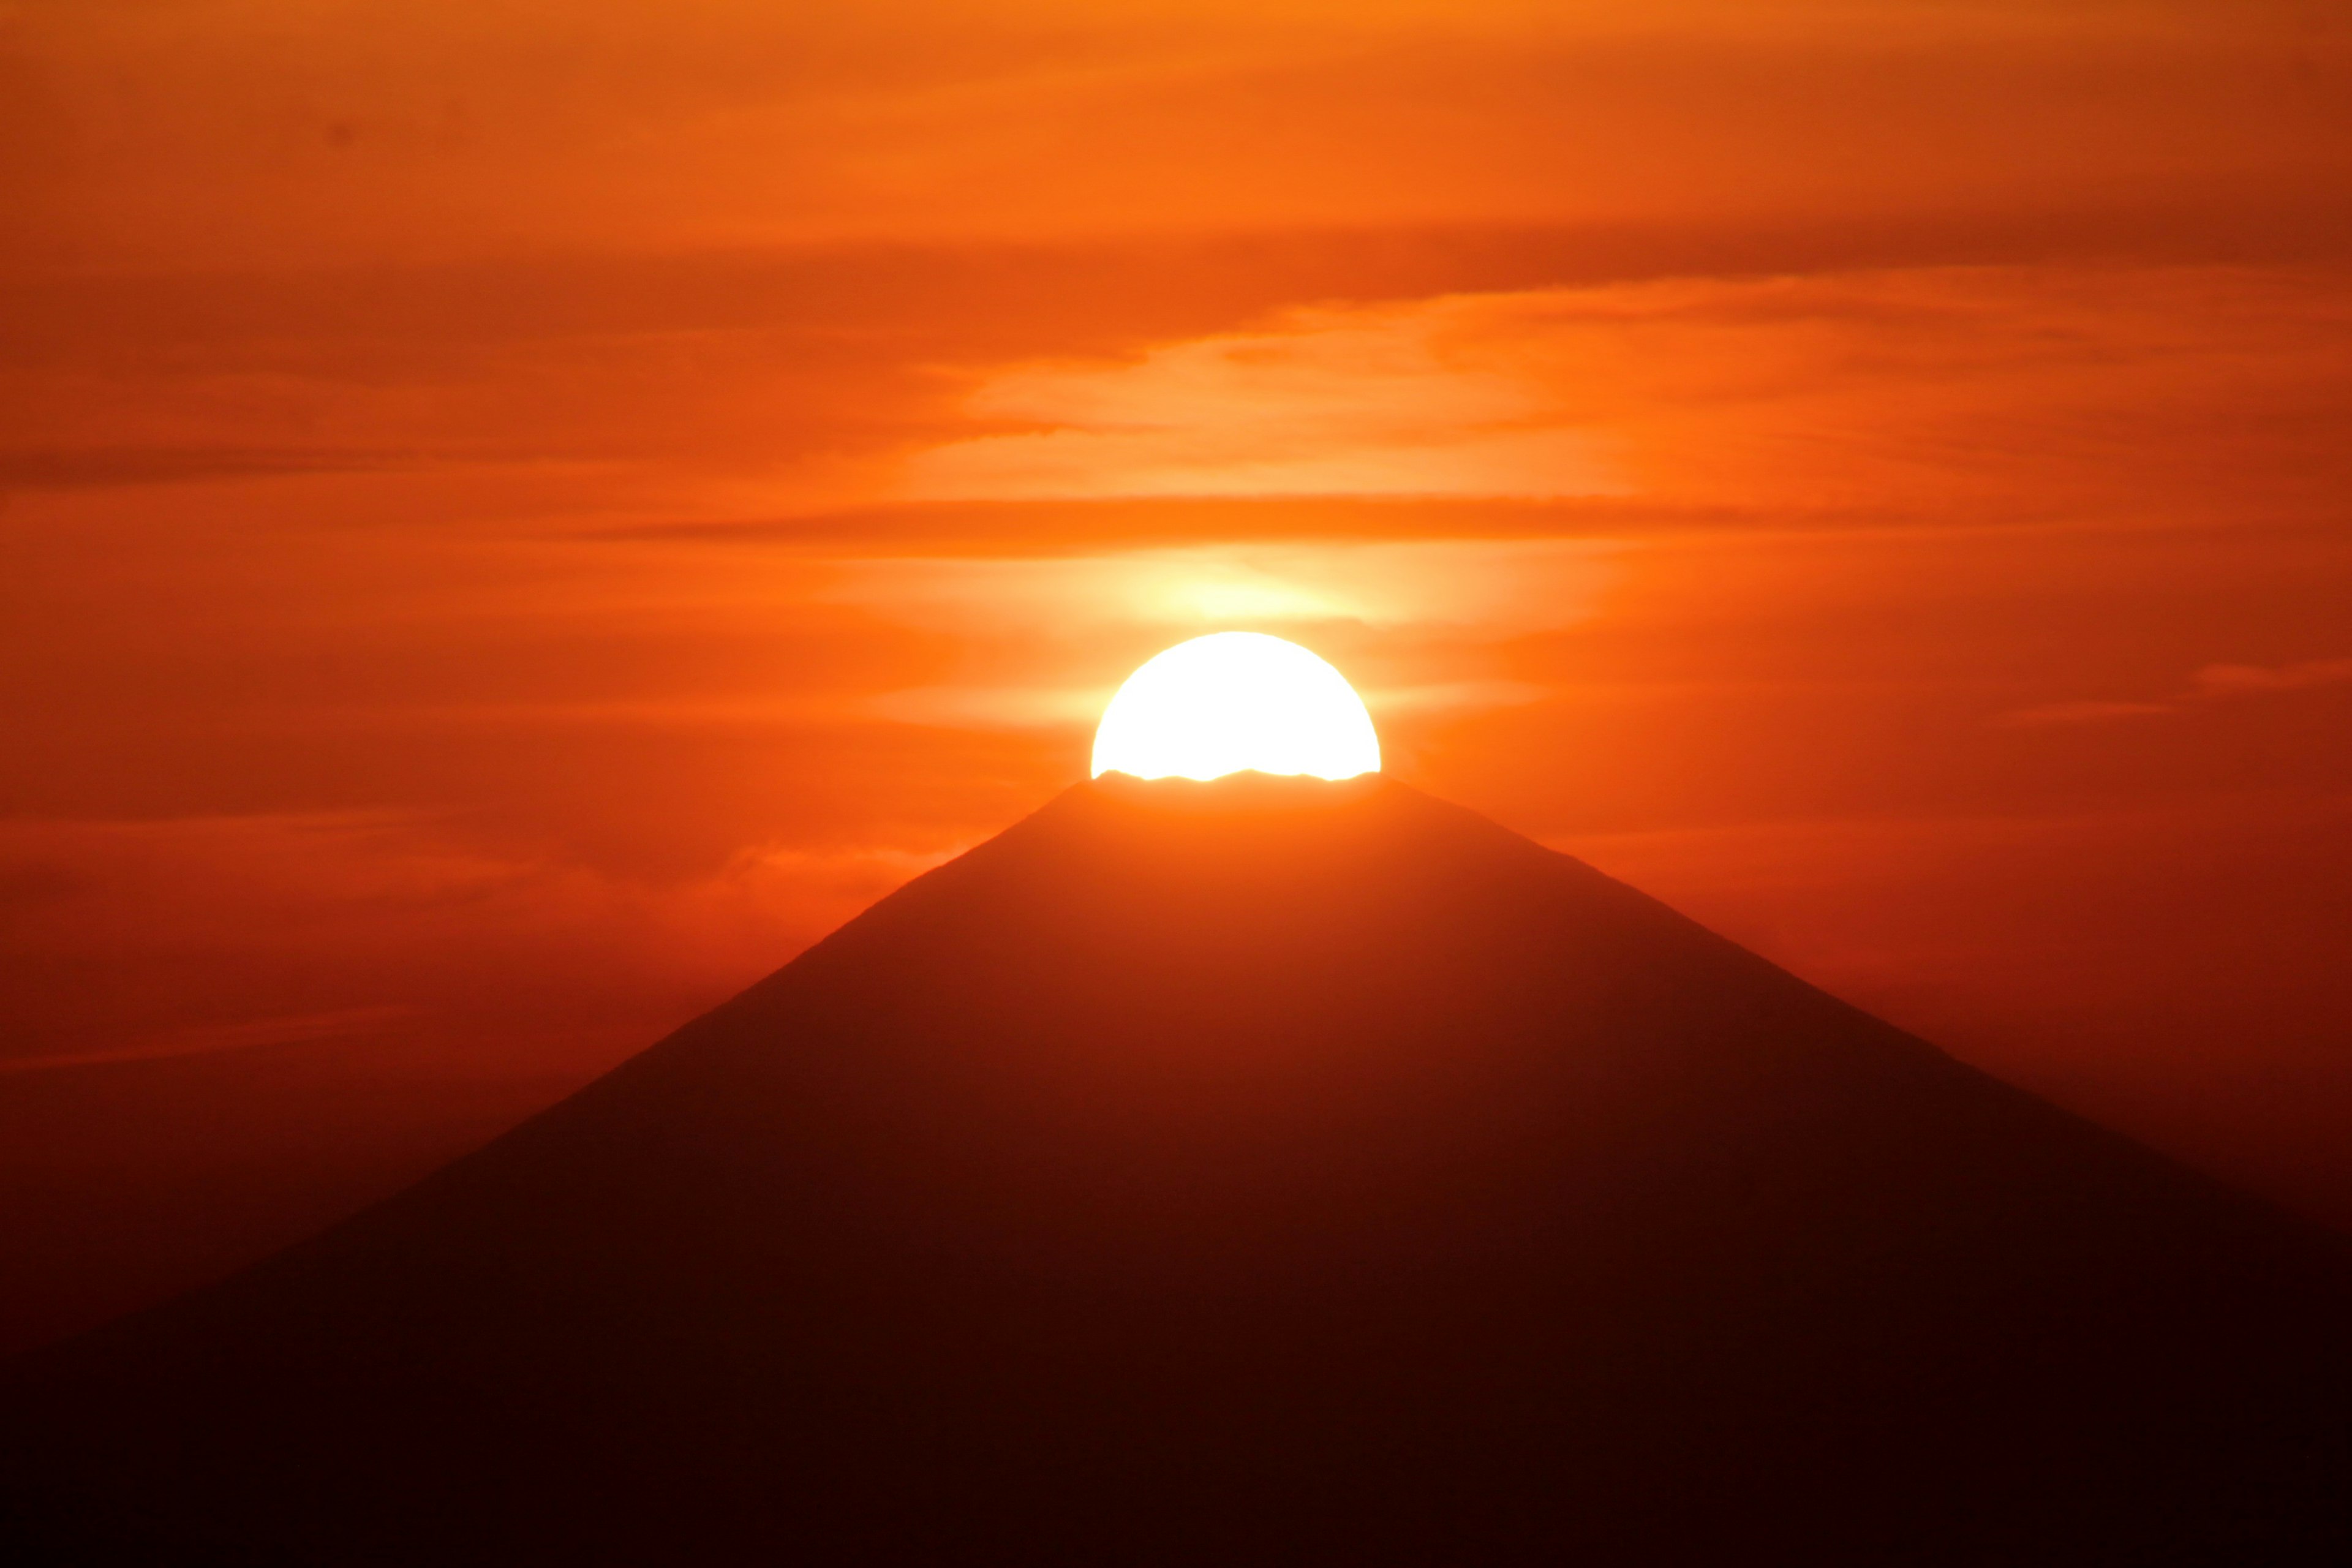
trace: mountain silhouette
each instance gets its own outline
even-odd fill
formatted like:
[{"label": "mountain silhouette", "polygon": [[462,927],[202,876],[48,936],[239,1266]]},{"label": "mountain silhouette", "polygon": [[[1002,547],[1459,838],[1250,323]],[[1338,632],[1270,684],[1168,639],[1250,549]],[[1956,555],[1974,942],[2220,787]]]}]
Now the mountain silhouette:
[{"label": "mountain silhouette", "polygon": [[1965,1067],[1576,861],[1377,775],[1339,784],[1238,775],[1212,784],[1097,780],[903,889],[766,980],[425,1184],[230,1280],[20,1363],[0,1404],[14,1561],[271,1564],[1180,1563],[2337,1563],[2352,1560],[2346,1249],[2334,1238]]}]

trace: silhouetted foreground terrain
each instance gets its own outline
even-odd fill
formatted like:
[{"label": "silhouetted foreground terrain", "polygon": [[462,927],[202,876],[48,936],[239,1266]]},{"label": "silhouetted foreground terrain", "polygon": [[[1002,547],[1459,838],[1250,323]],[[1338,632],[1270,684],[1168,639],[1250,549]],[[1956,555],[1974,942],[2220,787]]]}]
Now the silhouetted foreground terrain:
[{"label": "silhouetted foreground terrain", "polygon": [[2347,1560],[2347,1289],[2336,1242],[1953,1062],[1579,864],[1397,784],[1237,778],[1210,785],[1092,784],[901,891],[770,979],[421,1187],[240,1277],[20,1366],[5,1404],[15,1560],[342,1563],[2340,1563]]}]

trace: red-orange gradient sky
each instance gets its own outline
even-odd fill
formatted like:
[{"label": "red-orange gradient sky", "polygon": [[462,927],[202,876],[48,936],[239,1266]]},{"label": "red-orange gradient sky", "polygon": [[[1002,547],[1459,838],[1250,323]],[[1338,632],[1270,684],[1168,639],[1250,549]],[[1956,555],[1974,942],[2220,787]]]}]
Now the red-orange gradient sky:
[{"label": "red-orange gradient sky", "polygon": [[0,1345],[37,1340],[232,1266],[422,1172],[732,992],[905,878],[1004,826],[1082,774],[1094,712],[1142,657],[1200,630],[1246,626],[1306,641],[1365,689],[1397,775],[1575,853],[1978,1063],[2313,1213],[2352,1219],[2352,12],[2320,2],[1502,0],[19,0],[0,8]]}]

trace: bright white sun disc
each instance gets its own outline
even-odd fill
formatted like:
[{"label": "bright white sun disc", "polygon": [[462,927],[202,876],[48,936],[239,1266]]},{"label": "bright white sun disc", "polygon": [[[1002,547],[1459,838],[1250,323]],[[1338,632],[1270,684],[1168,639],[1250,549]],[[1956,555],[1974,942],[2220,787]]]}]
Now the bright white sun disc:
[{"label": "bright white sun disc", "polygon": [[1177,776],[1204,781],[1244,770],[1340,780],[1380,770],[1379,742],[1365,705],[1338,669],[1303,647],[1259,633],[1228,632],[1201,637],[1165,650],[1138,668],[1114,696],[1098,724],[1092,759],[1093,775],[1117,772],[1146,779]]}]

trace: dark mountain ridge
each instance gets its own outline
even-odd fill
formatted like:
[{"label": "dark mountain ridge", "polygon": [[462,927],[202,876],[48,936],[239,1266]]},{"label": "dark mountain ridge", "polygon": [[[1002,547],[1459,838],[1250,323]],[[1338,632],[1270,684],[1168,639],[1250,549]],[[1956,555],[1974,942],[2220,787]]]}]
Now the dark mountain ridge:
[{"label": "dark mountain ridge", "polygon": [[2340,1563],[2352,1553],[2352,1290],[2340,1242],[1952,1061],[1570,858],[1377,776],[1336,784],[1244,775],[1208,784],[1097,780],[899,891],[783,969],[572,1098],[405,1194],[229,1281],[20,1363],[5,1397],[5,1496],[24,1560],[340,1563],[861,1562],[1275,1563]]}]

